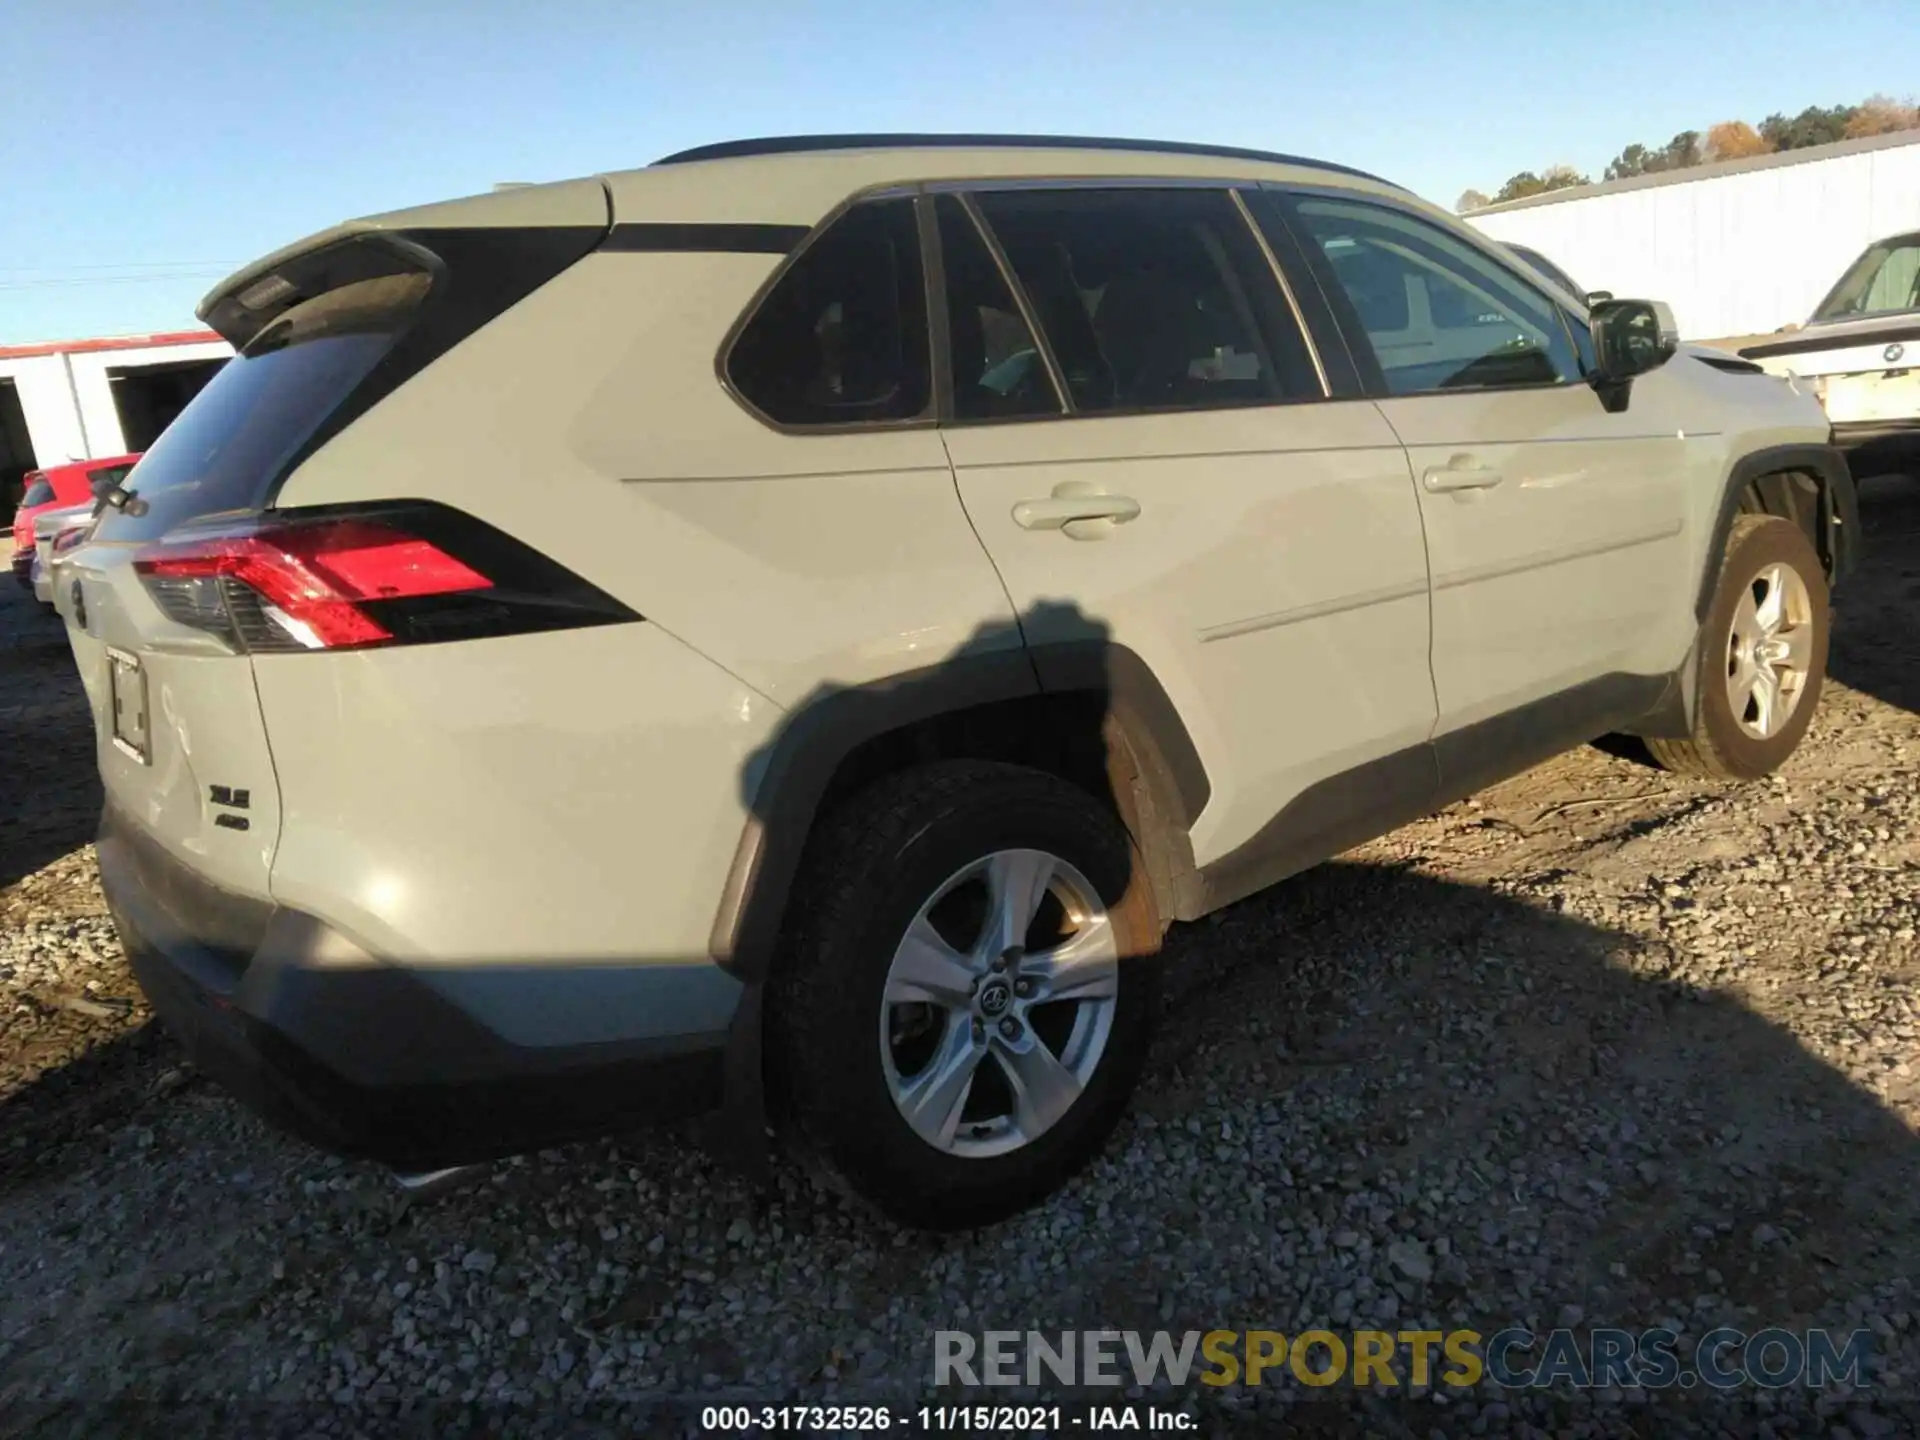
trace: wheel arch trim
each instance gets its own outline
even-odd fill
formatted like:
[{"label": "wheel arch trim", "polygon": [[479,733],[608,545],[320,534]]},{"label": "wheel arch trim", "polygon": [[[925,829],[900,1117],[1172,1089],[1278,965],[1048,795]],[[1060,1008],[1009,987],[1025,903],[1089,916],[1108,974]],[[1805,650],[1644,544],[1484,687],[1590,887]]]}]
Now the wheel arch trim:
[{"label": "wheel arch trim", "polygon": [[1193,868],[1187,832],[1211,796],[1208,776],[1180,714],[1148,664],[1127,646],[1086,639],[971,653],[874,683],[821,692],[798,705],[760,759],[749,810],[716,911],[708,947],[713,960],[752,984],[768,972],[805,846],[834,778],[854,752],[876,740],[968,711],[1004,703],[1092,695],[1103,696],[1101,737],[1106,744],[1113,797],[1148,864],[1157,891],[1168,895]]},{"label": "wheel arch trim", "polygon": [[1798,474],[1814,476],[1820,496],[1816,548],[1827,568],[1829,581],[1835,586],[1856,567],[1859,558],[1860,526],[1857,490],[1843,452],[1832,444],[1798,444],[1767,447],[1750,452],[1733,461],[1721,489],[1717,510],[1700,565],[1694,603],[1695,620],[1702,622],[1711,606],[1722,553],[1748,487],[1765,477]]}]

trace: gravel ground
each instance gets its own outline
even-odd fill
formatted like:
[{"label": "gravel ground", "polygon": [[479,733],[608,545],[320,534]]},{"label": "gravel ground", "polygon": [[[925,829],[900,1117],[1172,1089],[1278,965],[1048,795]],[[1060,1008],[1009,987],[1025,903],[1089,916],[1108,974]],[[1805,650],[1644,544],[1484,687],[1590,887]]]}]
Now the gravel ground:
[{"label": "gravel ground", "polygon": [[1887,479],[1866,486],[1870,566],[1841,609],[1828,694],[1811,740],[1775,782],[1741,789],[1683,781],[1596,748],[1574,753],[1176,935],[1168,957],[1175,995],[1136,1110],[1095,1168],[1047,1207],[981,1235],[931,1238],[893,1231],[817,1193],[789,1167],[758,1189],[673,1128],[498,1164],[470,1189],[404,1207],[381,1172],[324,1158],[266,1129],[192,1072],[146,1018],[103,913],[87,840],[97,802],[87,718],[62,640],[12,595],[0,602],[0,930],[0,1433],[383,1432],[404,1397],[425,1430],[663,1426],[658,1398],[920,1400],[937,1329],[1477,1328],[1666,1324],[1695,1339],[1713,1326],[1872,1329],[1875,1383],[1859,1392],[1749,1391],[1716,1402],[1629,1393],[1362,1395],[1279,1386],[1172,1394],[1211,1431],[1408,1435],[1913,1434],[1920,1387],[1920,1076],[1920,944],[1920,483]]}]

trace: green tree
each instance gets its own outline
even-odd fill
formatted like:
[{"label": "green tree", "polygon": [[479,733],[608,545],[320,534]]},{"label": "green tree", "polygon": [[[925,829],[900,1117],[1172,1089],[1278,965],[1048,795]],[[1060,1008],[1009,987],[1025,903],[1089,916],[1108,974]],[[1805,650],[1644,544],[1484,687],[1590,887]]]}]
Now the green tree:
[{"label": "green tree", "polygon": [[1494,201],[1500,203],[1525,198],[1544,193],[1546,186],[1540,176],[1531,170],[1520,172],[1509,178],[1495,194]]},{"label": "green tree", "polygon": [[1659,153],[1660,162],[1655,168],[1661,171],[1677,170],[1696,166],[1702,162],[1701,137],[1698,131],[1689,130],[1678,133]]},{"label": "green tree", "polygon": [[1822,107],[1810,106],[1791,119],[1779,113],[1768,116],[1758,127],[1760,136],[1778,150],[1790,150],[1832,143],[1846,138],[1847,129],[1854,116],[1855,106]]},{"label": "green tree", "polygon": [[1636,177],[1649,172],[1656,158],[1644,145],[1636,143],[1626,146],[1620,154],[1608,164],[1604,172],[1604,178],[1610,181]]},{"label": "green tree", "polygon": [[1585,185],[1591,182],[1568,165],[1550,166],[1542,175],[1530,170],[1521,172],[1509,178],[1492,199],[1497,203],[1526,198],[1556,190]]}]

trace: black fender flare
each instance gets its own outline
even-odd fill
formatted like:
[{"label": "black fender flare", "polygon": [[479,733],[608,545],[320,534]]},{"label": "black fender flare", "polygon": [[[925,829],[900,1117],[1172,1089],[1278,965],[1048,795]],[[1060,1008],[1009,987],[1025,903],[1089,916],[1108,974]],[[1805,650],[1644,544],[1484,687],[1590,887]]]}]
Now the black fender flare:
[{"label": "black fender flare", "polygon": [[776,734],[749,763],[743,780],[749,811],[708,942],[711,957],[747,985],[730,1030],[725,1067],[724,1131],[749,1165],[762,1151],[767,1122],[763,1084],[765,988],[807,841],[837,772],[857,749],[885,735],[988,706],[1056,697],[1099,696],[1113,798],[1143,854],[1163,920],[1182,912],[1198,882],[1188,838],[1189,827],[1210,798],[1210,781],[1184,722],[1149,665],[1133,651],[1109,640],[974,645],[937,664],[864,685],[820,688],[791,710]]},{"label": "black fender flare", "polygon": [[[1817,477],[1819,510],[1814,519],[1815,543],[1828,572],[1829,586],[1836,590],[1859,563],[1862,536],[1857,488],[1842,450],[1831,444],[1796,444],[1761,448],[1737,458],[1728,469],[1700,565],[1694,600],[1696,623],[1703,624],[1712,602],[1721,556],[1750,484],[1765,477],[1793,472]],[[1633,735],[1655,738],[1685,738],[1697,717],[1698,637],[1677,672],[1670,678],[1665,696],[1648,718],[1630,728]]]},{"label": "black fender flare", "polygon": [[1702,560],[1695,600],[1695,618],[1703,621],[1711,603],[1720,558],[1747,487],[1764,476],[1794,472],[1814,475],[1819,482],[1820,508],[1816,526],[1816,542],[1834,588],[1858,566],[1861,536],[1857,488],[1842,450],[1831,444],[1800,444],[1768,447],[1745,454],[1733,463],[1723,484],[1718,508]]}]

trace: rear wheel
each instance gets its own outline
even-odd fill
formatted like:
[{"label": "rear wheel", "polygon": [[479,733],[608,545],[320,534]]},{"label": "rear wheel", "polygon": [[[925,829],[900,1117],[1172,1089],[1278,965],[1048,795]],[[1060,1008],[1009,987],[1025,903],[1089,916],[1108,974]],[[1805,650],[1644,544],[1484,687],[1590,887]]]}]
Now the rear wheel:
[{"label": "rear wheel", "polygon": [[1747,515],[1736,518],[1728,538],[1715,595],[1699,637],[1696,720],[1688,738],[1646,741],[1652,756],[1668,770],[1720,779],[1753,779],[1772,773],[1792,754],[1810,726],[1822,689],[1828,651],[1830,614],[1825,573],[1809,539],[1797,525],[1778,517]]},{"label": "rear wheel", "polygon": [[797,897],[806,907],[774,987],[771,1016],[792,1107],[803,1138],[842,1185],[904,1223],[939,1229],[986,1223],[1022,1209],[1061,1185],[1097,1151],[1123,1110],[1144,1056],[1155,1005],[1151,953],[1160,935],[1130,840],[1116,819],[1088,794],[1048,774],[1000,764],[954,761],[885,780],[840,810],[816,842]]}]

